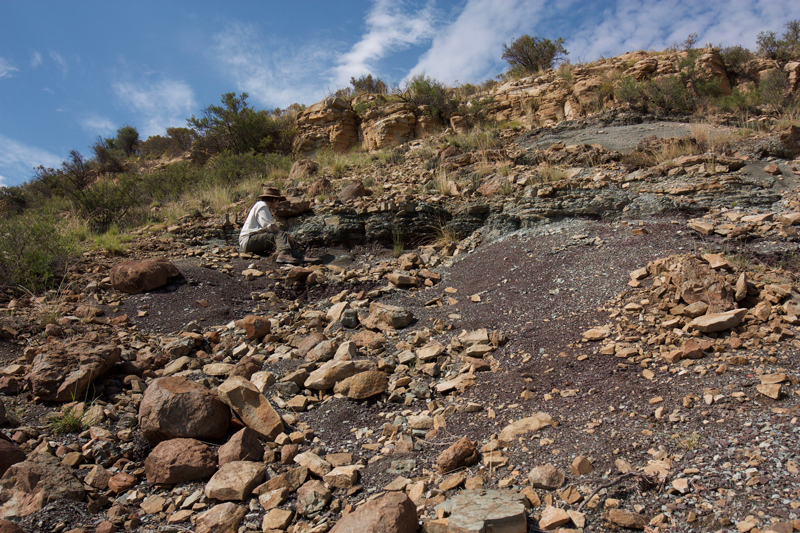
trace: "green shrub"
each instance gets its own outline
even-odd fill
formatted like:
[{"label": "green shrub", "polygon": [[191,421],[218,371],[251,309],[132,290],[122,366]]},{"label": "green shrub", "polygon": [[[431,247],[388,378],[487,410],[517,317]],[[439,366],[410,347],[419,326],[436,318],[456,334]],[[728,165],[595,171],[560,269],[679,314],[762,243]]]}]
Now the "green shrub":
[{"label": "green shrub", "polygon": [[746,73],[746,63],[754,58],[754,54],[748,49],[739,45],[721,48],[720,55],[728,72],[733,74],[739,78],[744,77]]},{"label": "green shrub", "polygon": [[665,76],[651,80],[644,86],[644,92],[649,102],[657,108],[669,112],[689,113],[693,108],[691,100],[686,87],[685,81],[682,76],[676,75]]},{"label": "green shrub", "polygon": [[645,105],[646,100],[644,88],[644,84],[636,81],[633,77],[627,76],[619,80],[619,81],[614,88],[614,97],[616,101],[630,104],[635,107],[640,107]]},{"label": "green shrub", "polygon": [[504,44],[502,58],[508,62],[510,72],[518,73],[524,76],[534,74],[542,70],[550,69],[555,64],[565,59],[569,52],[564,47],[564,39],[560,37],[553,42],[549,39],[532,36],[526,34],[514,40],[509,44]]},{"label": "green shrub", "polygon": [[68,259],[77,249],[77,243],[61,233],[57,219],[52,215],[30,211],[0,221],[0,285],[16,290],[21,287],[35,293],[55,287],[58,279],[64,272]]},{"label": "green shrub", "polygon": [[447,126],[447,122],[458,106],[458,101],[442,83],[423,74],[419,74],[412,77],[406,85],[403,95],[406,100],[417,106],[427,106],[427,113],[433,118],[440,122],[443,126]]},{"label": "green shrub", "polygon": [[778,111],[782,110],[790,103],[788,95],[790,86],[788,76],[785,72],[776,69],[767,73],[761,81],[759,82],[757,92],[760,103],[769,106]]}]

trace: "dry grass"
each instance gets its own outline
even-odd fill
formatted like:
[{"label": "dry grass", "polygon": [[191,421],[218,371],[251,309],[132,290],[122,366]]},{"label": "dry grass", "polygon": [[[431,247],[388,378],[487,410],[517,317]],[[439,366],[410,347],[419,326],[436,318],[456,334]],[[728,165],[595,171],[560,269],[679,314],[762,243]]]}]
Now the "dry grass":
[{"label": "dry grass", "polygon": [[700,151],[715,153],[722,151],[740,136],[733,129],[716,126],[707,122],[693,123],[690,128],[693,139],[696,141]]},{"label": "dry grass", "polygon": [[544,163],[537,168],[537,172],[541,182],[547,183],[548,182],[552,182],[560,180],[566,177],[566,173],[561,169],[553,165],[546,163]]},{"label": "dry grass", "polygon": [[443,196],[450,196],[456,193],[456,185],[454,181],[450,179],[448,173],[444,170],[438,171],[430,183],[433,189]]}]

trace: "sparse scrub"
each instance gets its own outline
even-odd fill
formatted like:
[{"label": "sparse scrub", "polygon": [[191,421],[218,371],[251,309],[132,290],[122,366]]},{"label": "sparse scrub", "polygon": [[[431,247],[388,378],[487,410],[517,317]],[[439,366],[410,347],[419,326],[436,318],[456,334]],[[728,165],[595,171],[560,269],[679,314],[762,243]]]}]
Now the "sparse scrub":
[{"label": "sparse scrub", "polygon": [[119,228],[112,224],[106,232],[91,237],[92,243],[92,248],[96,250],[103,250],[113,255],[124,255],[127,250],[127,243],[132,242],[132,236],[120,233]]},{"label": "sparse scrub", "polygon": [[65,271],[68,260],[78,249],[76,240],[61,232],[57,218],[51,214],[32,211],[0,221],[0,271],[2,275],[0,285],[16,291],[21,287],[33,293],[55,287]]},{"label": "sparse scrub", "polygon": [[551,182],[558,181],[566,177],[566,173],[561,169],[553,165],[547,164],[541,164],[537,169],[537,173],[540,179],[540,181],[546,183]]},{"label": "sparse scrub", "polygon": [[430,183],[433,189],[442,195],[447,196],[452,195],[455,184],[450,178],[447,172],[443,170],[438,171]]},{"label": "sparse scrub", "polygon": [[412,77],[407,83],[402,95],[405,99],[418,107],[425,106],[426,112],[431,117],[439,122],[442,126],[446,126],[449,119],[458,106],[458,100],[452,92],[442,83],[427,76],[423,73]]},{"label": "sparse scrub", "polygon": [[59,434],[78,433],[90,427],[95,421],[89,416],[87,405],[83,402],[73,402],[62,407],[61,411],[48,417],[47,421],[55,434]]}]

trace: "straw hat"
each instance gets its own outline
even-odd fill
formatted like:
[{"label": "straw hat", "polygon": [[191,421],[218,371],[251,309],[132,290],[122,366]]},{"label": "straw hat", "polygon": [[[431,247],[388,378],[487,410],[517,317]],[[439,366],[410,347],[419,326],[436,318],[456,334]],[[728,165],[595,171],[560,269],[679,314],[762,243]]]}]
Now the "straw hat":
[{"label": "straw hat", "polygon": [[263,200],[273,199],[277,199],[281,201],[287,200],[281,193],[279,189],[275,187],[264,187],[262,193],[256,197]]}]

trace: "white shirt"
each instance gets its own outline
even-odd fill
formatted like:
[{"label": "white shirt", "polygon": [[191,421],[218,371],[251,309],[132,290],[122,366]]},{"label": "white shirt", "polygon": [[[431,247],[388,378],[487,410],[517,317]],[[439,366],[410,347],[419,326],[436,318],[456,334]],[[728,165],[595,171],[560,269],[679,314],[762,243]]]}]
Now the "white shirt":
[{"label": "white shirt", "polygon": [[259,199],[250,210],[240,232],[239,240],[239,244],[242,249],[245,246],[249,235],[275,223],[274,219],[266,202]]}]

